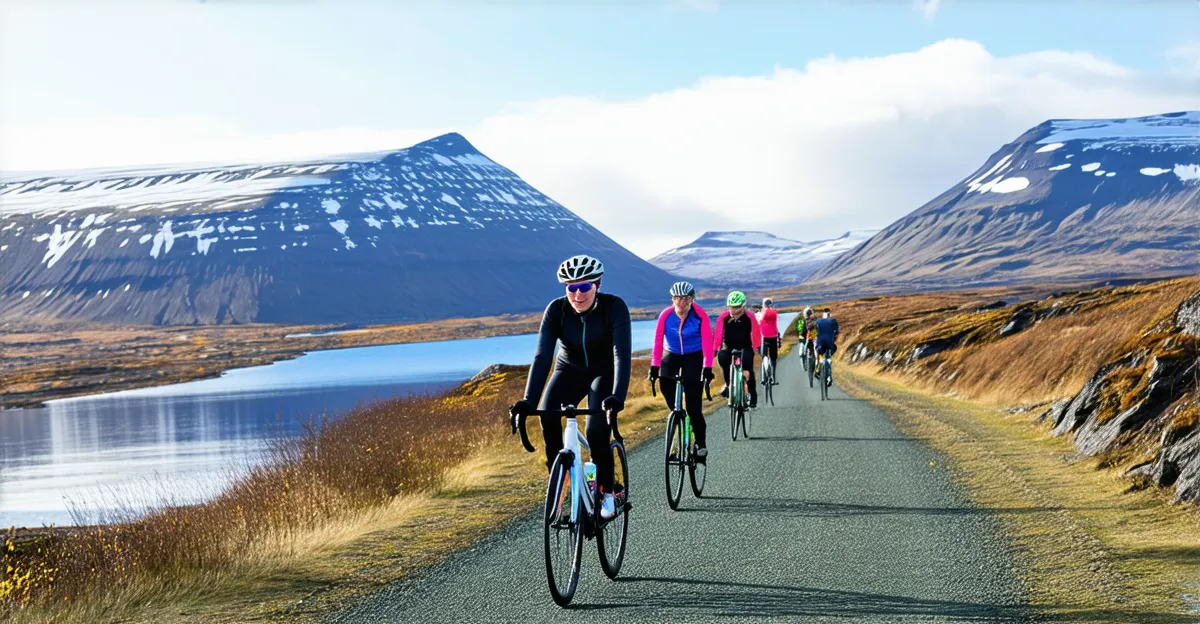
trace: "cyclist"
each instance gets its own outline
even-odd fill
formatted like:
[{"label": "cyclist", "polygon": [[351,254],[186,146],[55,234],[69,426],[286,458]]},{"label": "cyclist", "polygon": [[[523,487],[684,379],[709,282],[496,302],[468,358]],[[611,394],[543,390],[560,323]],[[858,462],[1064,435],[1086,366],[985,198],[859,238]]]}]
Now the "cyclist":
[{"label": "cyclist", "polygon": [[[819,358],[823,356],[828,362],[837,351],[836,340],[839,333],[838,323],[831,315],[830,308],[826,307],[822,317],[813,324],[816,332],[816,353]],[[832,385],[831,374],[826,383],[827,387]]]},{"label": "cyclist", "polygon": [[757,320],[752,314],[747,314],[745,309],[746,297],[742,291],[732,291],[727,298],[727,310],[717,318],[713,347],[726,380],[726,385],[721,392],[722,397],[728,397],[729,371],[734,353],[740,353],[744,375],[748,376],[750,383],[750,408],[757,407],[757,393],[754,366],[754,354],[761,344],[762,340]]},{"label": "cyclist", "polygon": [[[702,385],[713,380],[713,350],[710,321],[705,311],[694,301],[695,289],[689,282],[682,281],[674,284],[670,290],[673,303],[661,312],[656,327],[649,378],[652,383],[659,378],[660,365],[669,377],[680,376],[684,378],[684,395],[686,410],[690,417],[697,447],[697,458],[703,463],[707,455],[706,442],[706,425],[702,408]],[[663,378],[661,384],[663,396],[669,409],[674,410],[676,383],[673,379]]]},{"label": "cyclist", "polygon": [[[576,255],[562,262],[557,271],[558,280],[565,285],[566,295],[551,301],[545,310],[540,326],[538,343],[529,372],[524,398],[510,406],[511,417],[527,416],[540,397],[539,409],[559,409],[563,403],[576,405],[586,396],[592,409],[599,405],[613,419],[623,409],[631,372],[631,320],[628,307],[620,297],[599,292],[604,269],[601,261],[586,255]],[[588,416],[586,428],[586,436],[596,468],[598,489],[602,494],[601,517],[608,520],[615,515],[615,501],[613,497],[614,463],[609,449],[611,428],[608,418]],[[547,470],[562,447],[562,419],[542,418]],[[553,360],[554,367],[550,379],[546,381]]]},{"label": "cyclist", "polygon": [[807,357],[807,349],[810,344],[810,335],[813,328],[813,311],[811,307],[806,306],[803,312],[797,319],[796,324],[798,339],[798,344],[801,348],[801,353],[802,357]]},{"label": "cyclist", "polygon": [[[756,315],[762,338],[760,353],[764,359],[769,358],[773,366],[777,363],[778,351],[780,344],[780,337],[778,329],[778,318],[777,313],[773,307],[773,300],[768,297],[763,299],[761,312]],[[764,385],[769,382],[765,379],[761,381]]]}]

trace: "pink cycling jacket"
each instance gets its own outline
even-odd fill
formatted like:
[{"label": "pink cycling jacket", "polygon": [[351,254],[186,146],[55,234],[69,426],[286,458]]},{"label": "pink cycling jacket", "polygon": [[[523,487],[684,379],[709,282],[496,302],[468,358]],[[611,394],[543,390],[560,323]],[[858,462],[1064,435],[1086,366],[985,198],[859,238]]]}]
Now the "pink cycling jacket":
[{"label": "pink cycling jacket", "polygon": [[651,366],[660,366],[663,356],[664,346],[669,352],[678,354],[693,353],[698,350],[703,352],[703,367],[712,368],[714,355],[709,316],[698,304],[694,303],[686,319],[680,319],[671,305],[661,312],[657,323],[652,354]]},{"label": "pink cycling jacket", "polygon": [[777,312],[772,308],[767,308],[759,313],[758,319],[761,334],[763,338],[775,338],[779,336],[778,327],[778,319]]}]

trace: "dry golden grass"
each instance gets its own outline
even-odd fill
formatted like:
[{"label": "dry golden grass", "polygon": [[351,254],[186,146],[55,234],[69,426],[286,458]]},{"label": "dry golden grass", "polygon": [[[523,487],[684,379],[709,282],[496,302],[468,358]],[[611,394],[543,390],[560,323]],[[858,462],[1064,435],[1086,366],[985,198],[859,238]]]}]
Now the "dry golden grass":
[{"label": "dry golden grass", "polygon": [[[836,305],[838,319],[843,329],[842,345],[866,343],[872,352],[892,351],[902,362],[918,344],[951,337],[962,337],[962,346],[887,371],[921,388],[994,404],[1040,404],[1077,393],[1100,366],[1126,353],[1132,344],[1144,343],[1146,332],[1174,311],[1184,299],[1200,290],[1200,279],[1189,278],[1129,287],[1076,293],[1019,305],[1042,313],[1057,307],[1063,314],[1043,320],[1026,330],[1001,339],[998,332],[1014,313],[1014,308],[977,312],[970,310],[984,301],[962,294],[951,293],[854,301]],[[844,359],[851,353],[847,347],[838,355]]]}]

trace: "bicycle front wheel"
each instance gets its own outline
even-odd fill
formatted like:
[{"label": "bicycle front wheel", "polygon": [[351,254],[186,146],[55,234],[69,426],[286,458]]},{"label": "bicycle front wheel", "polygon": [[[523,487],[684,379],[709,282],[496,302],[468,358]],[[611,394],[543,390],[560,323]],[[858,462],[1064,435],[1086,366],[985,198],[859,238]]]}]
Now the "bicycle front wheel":
[{"label": "bicycle front wheel", "polygon": [[738,411],[739,407],[737,403],[730,403],[730,410],[731,434],[733,441],[736,441],[738,436]]},{"label": "bicycle front wheel", "polygon": [[616,516],[604,523],[597,535],[597,542],[602,570],[611,579],[615,579],[621,568],[625,554],[628,528],[629,478],[625,452],[623,444],[613,441],[610,446],[614,464],[613,494],[616,499]]},{"label": "bicycle front wheel", "polygon": [[708,458],[705,458],[705,463],[700,463],[699,459],[693,456],[689,463],[689,474],[691,486],[693,493],[697,498],[701,498],[706,480],[707,466],[706,462]]},{"label": "bicycle front wheel", "polygon": [[570,519],[573,493],[570,474],[571,466],[562,455],[558,455],[552,465],[545,503],[544,528],[544,549],[547,577],[552,600],[561,607],[570,603],[577,589],[581,566],[582,549],[584,538],[582,527],[582,515],[587,512],[581,507],[575,520]]},{"label": "bicycle front wheel", "polygon": [[665,480],[668,505],[673,510],[677,509],[682,493],[686,460],[686,434],[683,430],[683,421],[678,412],[672,412],[669,417],[665,442]]}]

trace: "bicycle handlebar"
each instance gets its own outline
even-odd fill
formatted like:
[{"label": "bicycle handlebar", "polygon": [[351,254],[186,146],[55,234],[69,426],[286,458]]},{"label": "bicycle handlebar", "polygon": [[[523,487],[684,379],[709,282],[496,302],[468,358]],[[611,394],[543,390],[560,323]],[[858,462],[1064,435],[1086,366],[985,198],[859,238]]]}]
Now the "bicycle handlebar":
[{"label": "bicycle handlebar", "polygon": [[562,410],[534,410],[525,415],[520,415],[512,425],[513,433],[519,433],[522,445],[526,451],[532,453],[536,450],[529,439],[526,428],[526,416],[549,417],[558,417],[565,416],[572,417],[580,415],[590,416],[595,415],[606,415],[612,430],[613,439],[623,443],[623,437],[619,429],[617,413],[610,414],[604,410],[598,409],[580,409],[574,406],[564,405]]}]

